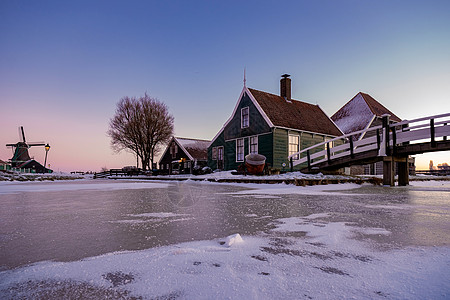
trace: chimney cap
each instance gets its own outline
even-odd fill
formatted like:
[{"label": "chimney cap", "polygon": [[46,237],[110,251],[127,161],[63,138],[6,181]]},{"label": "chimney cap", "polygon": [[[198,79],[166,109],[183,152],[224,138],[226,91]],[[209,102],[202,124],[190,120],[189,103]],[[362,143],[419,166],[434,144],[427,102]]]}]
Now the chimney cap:
[{"label": "chimney cap", "polygon": [[281,74],[281,77],[286,78],[290,77],[292,75],[287,74],[283,74],[282,76]]}]

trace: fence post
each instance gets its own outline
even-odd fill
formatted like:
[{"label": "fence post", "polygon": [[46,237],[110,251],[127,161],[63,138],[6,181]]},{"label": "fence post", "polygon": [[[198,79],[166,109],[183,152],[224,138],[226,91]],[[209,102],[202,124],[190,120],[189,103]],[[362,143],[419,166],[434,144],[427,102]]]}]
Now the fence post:
[{"label": "fence post", "polygon": [[331,162],[331,153],[330,149],[329,142],[327,142],[327,154],[328,164],[332,163]]},{"label": "fence post", "polygon": [[380,135],[380,131],[378,128],[376,132],[377,136],[377,149],[380,150],[381,140]]},{"label": "fence post", "polygon": [[292,173],[293,171],[293,157],[290,157],[290,169]]},{"label": "fence post", "polygon": [[[406,124],[402,125],[402,132],[406,132],[409,131],[409,124]],[[406,145],[410,144],[409,142],[405,142],[401,145]]]},{"label": "fence post", "polygon": [[[444,136],[443,139],[445,142],[447,140],[447,136]],[[447,126],[447,123],[444,123],[443,125],[444,127]]]},{"label": "fence post", "polygon": [[430,126],[431,142],[431,147],[434,148],[436,147],[435,134],[434,119],[430,119]]},{"label": "fence post", "polygon": [[386,114],[382,115],[382,123],[384,138],[383,136],[384,144],[384,156],[388,155],[388,156],[390,155],[389,140],[389,132],[390,134],[389,121],[390,116],[389,114]]},{"label": "fence post", "polygon": [[350,155],[353,160],[354,157],[353,137],[352,135],[349,139],[350,145]]},{"label": "fence post", "polygon": [[311,169],[311,161],[310,154],[310,150],[307,150],[307,156],[308,170],[309,172]]},{"label": "fence post", "polygon": [[392,128],[392,132],[393,148],[393,155],[397,154],[396,153],[396,127],[394,127]]}]

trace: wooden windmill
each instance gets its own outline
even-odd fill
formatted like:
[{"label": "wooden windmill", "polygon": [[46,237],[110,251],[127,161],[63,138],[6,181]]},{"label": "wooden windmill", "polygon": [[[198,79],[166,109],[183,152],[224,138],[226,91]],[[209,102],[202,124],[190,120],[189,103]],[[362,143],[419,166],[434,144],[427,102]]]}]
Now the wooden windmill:
[{"label": "wooden windmill", "polygon": [[28,151],[29,148],[35,146],[46,146],[44,142],[28,143],[26,141],[23,126],[20,127],[21,135],[19,132],[19,139],[22,138],[22,139],[23,140],[13,144],[6,144],[7,147],[10,147],[15,148],[14,154],[12,158],[11,159],[11,163],[12,167],[18,167],[26,162],[31,160],[31,158]]}]

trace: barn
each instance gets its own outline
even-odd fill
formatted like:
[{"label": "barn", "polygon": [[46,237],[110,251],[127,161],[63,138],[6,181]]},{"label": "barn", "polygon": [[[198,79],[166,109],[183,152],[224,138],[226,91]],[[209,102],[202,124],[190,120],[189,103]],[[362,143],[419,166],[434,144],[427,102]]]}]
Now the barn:
[{"label": "barn", "polygon": [[206,166],[207,164],[207,151],[210,141],[206,140],[186,138],[176,137],[172,137],[164,151],[159,162],[160,171],[164,174],[191,174],[197,170]]}]

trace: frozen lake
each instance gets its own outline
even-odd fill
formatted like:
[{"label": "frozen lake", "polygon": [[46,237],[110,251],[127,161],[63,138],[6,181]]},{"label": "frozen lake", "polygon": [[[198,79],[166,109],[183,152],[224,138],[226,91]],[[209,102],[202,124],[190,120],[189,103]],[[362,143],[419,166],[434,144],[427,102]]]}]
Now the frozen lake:
[{"label": "frozen lake", "polygon": [[[353,184],[304,187],[282,185],[216,184],[205,182],[144,182],[87,180],[72,182],[50,182],[0,183],[0,298],[61,298],[79,295],[90,298],[126,298],[197,299],[226,298],[274,299],[344,298],[447,299],[450,295],[450,182],[412,182],[412,186],[391,188],[367,185],[361,187]],[[243,241],[226,237],[237,233],[242,237]]]}]

